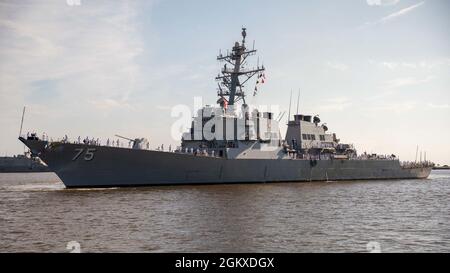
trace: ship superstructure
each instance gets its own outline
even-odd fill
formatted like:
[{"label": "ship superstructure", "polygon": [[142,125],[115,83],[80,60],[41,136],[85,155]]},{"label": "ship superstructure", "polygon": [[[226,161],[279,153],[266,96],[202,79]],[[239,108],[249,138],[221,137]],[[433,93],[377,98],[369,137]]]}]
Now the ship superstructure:
[{"label": "ship superstructure", "polygon": [[242,41],[235,43],[230,53],[226,55],[220,54],[216,59],[225,64],[216,78],[218,82],[218,106],[214,107],[209,105],[199,110],[194,118],[189,132],[183,133],[181,150],[190,151],[232,159],[247,158],[280,158],[284,155],[280,153],[282,140],[279,129],[279,122],[273,118],[273,112],[260,112],[256,109],[252,110],[247,106],[245,87],[254,78],[261,78],[265,70],[264,66],[257,66],[250,69],[246,68],[247,60],[258,51],[254,48],[250,50],[246,48],[246,29],[242,28]]},{"label": "ship superstructure", "polygon": [[292,121],[288,120],[286,138],[281,137],[280,131],[279,120],[274,119],[274,112],[260,112],[256,109],[251,110],[245,101],[246,93],[245,87],[255,76],[258,80],[264,76],[265,67],[258,64],[255,68],[247,69],[246,64],[250,56],[256,55],[257,49],[248,50],[245,45],[246,29],[242,28],[242,42],[235,42],[231,52],[225,56],[221,54],[216,59],[225,63],[216,79],[218,83],[218,107],[208,105],[198,110],[193,120],[189,132],[183,133],[181,150],[207,155],[213,155],[230,159],[255,158],[279,158],[312,159],[353,158],[357,156],[356,150],[349,144],[341,144],[334,134],[329,134],[327,124],[320,124],[320,117],[314,116],[297,114]]}]

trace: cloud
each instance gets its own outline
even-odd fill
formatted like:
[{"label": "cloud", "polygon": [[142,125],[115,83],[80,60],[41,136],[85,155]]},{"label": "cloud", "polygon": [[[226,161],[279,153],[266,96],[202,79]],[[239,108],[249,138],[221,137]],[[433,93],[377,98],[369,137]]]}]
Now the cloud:
[{"label": "cloud", "polygon": [[450,105],[448,104],[436,104],[430,103],[429,102],[428,107],[436,109],[449,109],[450,107]]},{"label": "cloud", "polygon": [[174,107],[175,106],[163,105],[156,105],[156,109],[157,109],[165,111],[169,111],[173,109]]},{"label": "cloud", "polygon": [[371,6],[386,6],[393,5],[397,4],[400,0],[366,0],[367,4]]},{"label": "cloud", "polygon": [[385,104],[387,103],[383,103],[383,105],[377,105],[365,108],[367,109],[365,110],[376,113],[381,113],[386,112],[400,114],[402,113],[411,111],[417,108],[419,105],[417,102],[413,101],[407,101],[405,102],[391,103]]},{"label": "cloud", "polygon": [[331,112],[342,111],[348,108],[354,104],[347,98],[332,98],[334,99],[329,99],[319,106],[318,108],[320,112]]},{"label": "cloud", "polygon": [[380,22],[383,23],[394,19],[398,17],[403,16],[409,13],[415,9],[423,5],[426,2],[421,2],[419,3],[403,9],[401,10],[388,15],[388,16],[381,18]]},{"label": "cloud", "polygon": [[326,66],[332,69],[338,70],[341,71],[345,71],[349,69],[350,68],[346,65],[341,63],[333,62],[328,62],[327,61]]},{"label": "cloud", "polygon": [[426,83],[436,78],[435,76],[427,76],[427,77],[420,79],[413,77],[398,78],[393,80],[388,81],[384,83],[384,87],[388,89],[393,89],[408,86],[416,85]]},{"label": "cloud", "polygon": [[[376,106],[369,108],[369,110],[377,112],[383,111],[387,111],[391,112],[400,113],[411,111],[418,108],[422,108],[422,110],[425,104],[421,103],[419,103],[416,101],[408,101],[404,102],[390,103]],[[431,108],[436,109],[450,109],[450,105],[448,104],[438,104],[428,103],[428,104],[425,105]]]},{"label": "cloud", "polygon": [[95,100],[90,100],[89,103],[93,105],[97,108],[103,110],[109,110],[115,108],[121,109],[119,108],[126,109],[132,109],[132,106],[124,100],[122,100],[122,101],[109,98],[105,99]]},{"label": "cloud", "polygon": [[[363,28],[374,25],[383,24],[402,16],[403,16],[411,12],[417,8],[425,4],[424,0],[423,2],[418,3],[390,14],[376,21],[371,22],[367,22],[360,27],[360,29]],[[376,2],[378,1],[373,1]]]},{"label": "cloud", "polygon": [[[6,102],[2,101],[2,106],[13,100],[25,103],[37,103],[33,98],[41,97],[40,102],[45,105],[55,104],[51,106],[62,105],[55,110],[68,110],[71,105],[86,108],[104,105],[90,102],[104,100],[112,106],[112,101],[127,102],[140,77],[140,67],[136,59],[142,52],[142,41],[135,23],[138,7],[127,2],[84,2],[79,6],[70,6],[61,1],[53,2],[14,2],[2,3],[0,14],[0,36],[2,41],[0,45],[0,79],[1,93],[10,99]],[[55,90],[51,94],[46,90]]]},{"label": "cloud", "polygon": [[439,68],[447,66],[450,66],[450,59],[448,58],[441,58],[443,59],[429,60],[424,60],[416,62],[406,62],[384,61],[379,61],[369,60],[369,64],[378,66],[378,67],[382,68],[386,68],[390,70],[403,69],[430,69]]},{"label": "cloud", "polygon": [[393,70],[399,68],[406,68],[415,69],[421,66],[421,65],[415,63],[401,62],[382,62],[381,64],[382,66],[391,70]]}]

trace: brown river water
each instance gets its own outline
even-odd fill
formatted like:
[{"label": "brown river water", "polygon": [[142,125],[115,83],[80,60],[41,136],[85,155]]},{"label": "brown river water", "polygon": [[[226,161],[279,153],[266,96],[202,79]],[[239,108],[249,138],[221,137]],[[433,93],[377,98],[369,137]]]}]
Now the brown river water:
[{"label": "brown river water", "polygon": [[433,171],[428,179],[420,180],[359,181],[259,184],[144,187],[140,188],[66,189],[54,173],[0,174],[0,252],[69,252],[68,245],[75,243],[81,252],[366,252],[374,247],[381,252],[450,252],[450,170]]}]

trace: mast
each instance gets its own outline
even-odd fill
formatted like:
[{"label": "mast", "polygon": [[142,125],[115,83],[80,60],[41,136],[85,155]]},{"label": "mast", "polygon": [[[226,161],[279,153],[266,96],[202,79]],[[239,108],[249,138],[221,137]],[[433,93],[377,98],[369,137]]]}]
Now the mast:
[{"label": "mast", "polygon": [[[242,43],[236,42],[231,52],[224,56],[220,53],[217,59],[218,61],[225,62],[220,74],[215,78],[219,82],[218,91],[218,95],[222,100],[226,100],[228,105],[233,105],[241,99],[245,105],[245,93],[243,89],[246,82],[259,73],[265,71],[263,64],[260,68],[259,63],[256,68],[250,69],[245,69],[246,61],[249,56],[255,55],[256,51],[255,49],[248,50],[245,46],[246,28],[242,28]],[[231,68],[226,66],[231,64]]]},{"label": "mast", "polygon": [[416,151],[415,162],[416,163],[417,163],[417,159],[419,146],[417,145]]},{"label": "mast", "polygon": [[292,91],[291,89],[290,98],[289,108],[288,117],[288,123],[290,120],[291,109],[292,99]]},{"label": "mast", "polygon": [[19,133],[19,137],[20,137],[22,133],[22,129],[24,120],[25,112],[26,107],[24,106],[22,114],[20,129]]}]

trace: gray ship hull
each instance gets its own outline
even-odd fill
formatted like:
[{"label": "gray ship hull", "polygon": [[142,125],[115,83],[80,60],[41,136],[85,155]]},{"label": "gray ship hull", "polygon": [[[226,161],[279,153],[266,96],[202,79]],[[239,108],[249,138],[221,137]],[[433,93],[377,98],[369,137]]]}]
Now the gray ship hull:
[{"label": "gray ship hull", "polygon": [[101,187],[196,184],[281,182],[322,181],[389,179],[408,179],[427,178],[432,168],[402,168],[397,160],[320,160],[313,162],[308,160],[272,159],[230,159],[214,157],[197,156],[190,154],[145,150],[138,150],[125,148],[65,143],[53,143],[47,146],[47,142],[38,140],[27,140],[20,138],[23,143],[29,147],[34,154],[39,156],[60,178],[67,187]]}]

